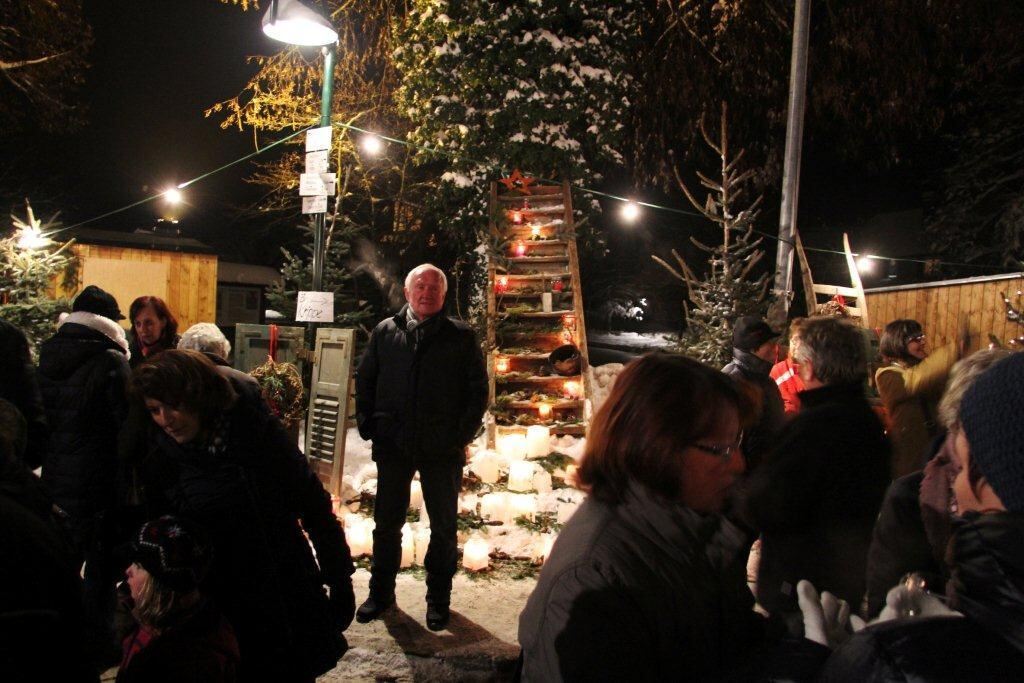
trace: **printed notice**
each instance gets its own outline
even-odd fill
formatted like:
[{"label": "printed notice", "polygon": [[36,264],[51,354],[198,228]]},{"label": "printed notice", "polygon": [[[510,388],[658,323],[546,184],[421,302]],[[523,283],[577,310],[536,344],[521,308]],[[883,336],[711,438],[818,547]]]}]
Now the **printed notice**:
[{"label": "printed notice", "polygon": [[300,322],[334,322],[334,296],[332,292],[299,291],[295,321]]},{"label": "printed notice", "polygon": [[306,144],[305,151],[310,152],[324,150],[329,150],[331,146],[331,140],[332,128],[328,126],[308,130],[306,136]]},{"label": "printed notice", "polygon": [[324,150],[309,152],[305,155],[305,172],[319,174],[329,172],[329,150]]},{"label": "printed notice", "polygon": [[302,214],[311,214],[326,213],[327,209],[327,197],[322,195],[320,196],[308,196],[302,198]]},{"label": "printed notice", "polygon": [[300,180],[299,194],[304,197],[309,196],[325,196],[334,194],[336,179],[336,174],[332,173],[301,173]]}]

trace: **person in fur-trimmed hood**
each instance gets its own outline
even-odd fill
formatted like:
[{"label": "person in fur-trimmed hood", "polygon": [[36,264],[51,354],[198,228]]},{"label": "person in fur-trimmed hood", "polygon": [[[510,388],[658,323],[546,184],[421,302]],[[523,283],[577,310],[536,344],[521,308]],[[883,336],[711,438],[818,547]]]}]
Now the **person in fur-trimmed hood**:
[{"label": "person in fur-trimmed hood", "polygon": [[56,334],[41,345],[38,379],[52,436],[43,460],[42,478],[57,505],[67,513],[77,551],[85,563],[84,579],[87,616],[97,637],[96,647],[99,667],[118,656],[111,627],[115,599],[114,589],[118,574],[111,555],[116,489],[118,433],[127,413],[126,385],[129,374],[128,345],[124,330],[116,321],[125,319],[112,295],[91,284],[76,297],[71,314],[63,315]]}]

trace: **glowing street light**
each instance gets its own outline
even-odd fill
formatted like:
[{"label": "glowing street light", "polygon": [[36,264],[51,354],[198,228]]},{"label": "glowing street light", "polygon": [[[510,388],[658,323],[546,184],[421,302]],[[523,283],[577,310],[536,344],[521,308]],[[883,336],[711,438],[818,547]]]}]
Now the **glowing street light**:
[{"label": "glowing street light", "polygon": [[163,192],[164,200],[173,205],[179,204],[184,199],[181,191],[176,188],[170,188]]},{"label": "glowing street light", "polygon": [[621,207],[620,214],[624,220],[631,223],[635,221],[640,216],[640,206],[633,201],[628,201]]},{"label": "glowing street light", "polygon": [[857,267],[859,272],[863,274],[867,274],[872,272],[874,268],[873,260],[876,258],[871,255],[865,255],[859,257],[857,260]]},{"label": "glowing street light", "polygon": [[372,157],[376,157],[380,155],[383,149],[383,142],[381,138],[374,134],[370,133],[363,136],[360,140],[360,146],[364,153]]}]

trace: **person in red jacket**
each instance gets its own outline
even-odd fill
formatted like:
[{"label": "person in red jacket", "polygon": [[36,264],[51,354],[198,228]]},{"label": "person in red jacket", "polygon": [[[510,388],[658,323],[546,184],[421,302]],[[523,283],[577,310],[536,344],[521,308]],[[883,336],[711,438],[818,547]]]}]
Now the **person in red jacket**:
[{"label": "person in red jacket", "polygon": [[805,388],[793,359],[794,354],[800,343],[800,332],[807,318],[795,318],[790,323],[790,333],[787,357],[773,366],[770,372],[770,376],[776,383],[783,401],[784,409],[787,416],[795,414],[800,410],[800,399],[798,395]]}]

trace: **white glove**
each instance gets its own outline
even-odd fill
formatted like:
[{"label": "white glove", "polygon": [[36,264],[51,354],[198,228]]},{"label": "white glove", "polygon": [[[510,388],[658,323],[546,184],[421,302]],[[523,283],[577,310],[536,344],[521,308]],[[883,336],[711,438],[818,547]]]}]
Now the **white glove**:
[{"label": "white glove", "polygon": [[797,598],[803,617],[805,638],[830,648],[834,648],[846,640],[853,633],[864,627],[864,622],[857,616],[850,617],[850,608],[847,602],[826,591],[820,597],[814,586],[806,580],[800,580],[797,585]]},{"label": "white glove", "polygon": [[872,624],[909,617],[956,616],[963,616],[958,612],[951,609],[942,601],[934,595],[923,590],[917,590],[909,588],[903,583],[894,587],[887,593],[886,606]]}]

